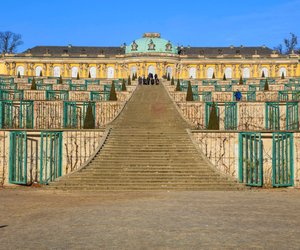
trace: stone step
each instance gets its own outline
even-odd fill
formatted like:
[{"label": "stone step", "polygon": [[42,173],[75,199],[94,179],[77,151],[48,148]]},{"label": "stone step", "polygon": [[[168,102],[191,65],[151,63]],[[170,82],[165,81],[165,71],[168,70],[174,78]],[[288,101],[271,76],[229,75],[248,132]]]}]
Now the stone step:
[{"label": "stone step", "polygon": [[58,182],[51,183],[49,188],[73,191],[71,190],[92,191],[139,191],[178,190],[182,191],[193,190],[237,190],[242,187],[235,182],[212,169],[200,155],[185,130],[188,126],[178,113],[162,85],[148,87],[139,86],[120,115],[112,124],[112,129],[104,145],[88,165],[83,169],[68,176],[60,178]]},{"label": "stone step", "polygon": [[110,190],[117,191],[134,191],[165,190],[181,190],[185,191],[204,190],[237,190],[242,189],[242,188],[235,184],[229,185],[231,184],[220,184],[214,183],[208,184],[206,183],[200,184],[196,183],[198,184],[178,184],[180,185],[172,184],[173,185],[169,184],[168,185],[164,184],[159,184],[150,186],[148,185],[140,185],[142,184],[136,185],[100,185],[96,186],[87,184],[88,185],[74,186],[69,185],[63,186],[53,186],[54,190],[56,188],[68,190],[82,190],[80,191],[86,190],[97,191],[95,190],[104,191]]}]

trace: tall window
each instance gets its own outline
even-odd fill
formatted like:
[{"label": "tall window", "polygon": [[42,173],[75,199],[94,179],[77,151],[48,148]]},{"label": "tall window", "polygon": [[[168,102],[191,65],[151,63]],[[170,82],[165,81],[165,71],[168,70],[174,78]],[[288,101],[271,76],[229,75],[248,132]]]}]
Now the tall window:
[{"label": "tall window", "polygon": [[282,76],[282,73],[286,78],[287,74],[287,71],[285,67],[281,67],[279,71],[279,76]]},{"label": "tall window", "polygon": [[265,67],[263,68],[262,68],[261,72],[261,76],[263,71],[264,72],[264,76],[267,77],[269,76],[269,72],[267,68]]},{"label": "tall window", "polygon": [[243,69],[243,78],[250,78],[250,69],[246,67],[246,68]]},{"label": "tall window", "polygon": [[112,67],[108,67],[107,70],[107,78],[114,78],[114,68]]},{"label": "tall window", "polygon": [[55,66],[53,69],[53,76],[56,77],[60,77],[60,67],[59,66]]},{"label": "tall window", "polygon": [[193,67],[189,69],[189,78],[194,79],[196,78],[196,69],[197,68]]},{"label": "tall window", "polygon": [[40,76],[40,75],[42,71],[42,67],[41,66],[37,66],[35,70],[35,72],[36,76]]},{"label": "tall window", "polygon": [[74,78],[77,77],[78,71],[78,67],[72,67],[72,75],[70,75]]},{"label": "tall window", "polygon": [[154,65],[153,67],[152,65],[148,67],[148,74],[152,73],[154,75],[155,74],[155,70]]},{"label": "tall window", "polygon": [[95,67],[91,67],[89,71],[91,76],[91,78],[96,78],[96,68]]},{"label": "tall window", "polygon": [[207,78],[212,78],[214,71],[215,70],[211,67],[210,66],[207,70]]},{"label": "tall window", "polygon": [[169,75],[171,79],[172,76],[172,69],[169,65],[166,70],[166,75],[170,74]]},{"label": "tall window", "polygon": [[130,70],[130,74],[131,78],[134,74],[136,74],[137,71],[135,66],[134,66],[133,67],[132,66]]},{"label": "tall window", "polygon": [[22,66],[18,66],[17,69],[17,75],[19,73],[22,77],[24,74],[24,67]]},{"label": "tall window", "polygon": [[225,70],[226,79],[227,78],[232,78],[232,69],[229,67],[228,66]]}]

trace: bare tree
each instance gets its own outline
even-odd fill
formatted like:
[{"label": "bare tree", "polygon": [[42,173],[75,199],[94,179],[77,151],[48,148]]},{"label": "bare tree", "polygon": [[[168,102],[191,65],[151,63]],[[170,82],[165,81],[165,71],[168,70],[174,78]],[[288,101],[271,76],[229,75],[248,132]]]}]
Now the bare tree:
[{"label": "bare tree", "polygon": [[296,47],[298,43],[298,39],[297,37],[294,33],[290,33],[290,37],[283,40],[283,44],[279,44],[277,47],[273,48],[279,52],[279,53],[284,54],[290,54],[294,51],[298,49]]},{"label": "bare tree", "polygon": [[15,53],[17,49],[17,47],[23,44],[22,38],[20,34],[17,34],[10,31],[6,31],[4,32],[0,32],[0,52],[3,53]]}]

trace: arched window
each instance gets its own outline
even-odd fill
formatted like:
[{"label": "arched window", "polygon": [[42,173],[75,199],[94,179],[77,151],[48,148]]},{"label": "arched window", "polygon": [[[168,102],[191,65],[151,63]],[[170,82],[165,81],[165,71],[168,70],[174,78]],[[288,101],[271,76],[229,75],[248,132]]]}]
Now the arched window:
[{"label": "arched window", "polygon": [[189,70],[189,78],[195,79],[196,77],[196,68],[195,67],[191,67]]},{"label": "arched window", "polygon": [[74,78],[77,77],[78,71],[78,67],[72,67],[72,72],[71,76]]},{"label": "arched window", "polygon": [[89,70],[91,78],[96,78],[96,68],[95,67],[91,67]]},{"label": "arched window", "polygon": [[172,67],[168,66],[166,69],[166,75],[167,77],[169,73],[170,79],[172,76]]},{"label": "arched window", "polygon": [[56,77],[60,77],[60,67],[59,66],[55,66],[53,69],[53,76]]},{"label": "arched window", "polygon": [[263,69],[262,67],[261,74],[262,77],[262,72],[264,72],[264,76],[267,77],[269,76],[268,71],[268,70],[265,66]]},{"label": "arched window", "polygon": [[246,67],[243,69],[243,78],[250,78],[250,69]]},{"label": "arched window", "polygon": [[285,78],[287,75],[287,71],[285,67],[281,67],[279,71],[279,76],[281,77],[283,72]]},{"label": "arched window", "polygon": [[215,70],[211,67],[210,66],[207,70],[207,78],[212,78],[214,71]]},{"label": "arched window", "polygon": [[133,66],[132,68],[131,66],[130,73],[131,79],[135,73],[136,75],[137,70],[135,66]]},{"label": "arched window", "polygon": [[18,73],[22,76],[24,76],[24,67],[22,66],[18,66],[17,69],[17,75]]},{"label": "arched window", "polygon": [[148,67],[148,74],[153,73],[151,74],[155,75],[155,70],[154,65],[153,67],[152,65]]},{"label": "arched window", "polygon": [[107,78],[114,78],[114,68],[112,67],[108,67],[107,70]]},{"label": "arched window", "polygon": [[41,66],[37,66],[35,70],[35,74],[36,76],[40,76],[40,75],[42,71],[42,67]]},{"label": "arched window", "polygon": [[227,78],[232,78],[232,69],[229,67],[228,66],[225,70],[226,79]]}]

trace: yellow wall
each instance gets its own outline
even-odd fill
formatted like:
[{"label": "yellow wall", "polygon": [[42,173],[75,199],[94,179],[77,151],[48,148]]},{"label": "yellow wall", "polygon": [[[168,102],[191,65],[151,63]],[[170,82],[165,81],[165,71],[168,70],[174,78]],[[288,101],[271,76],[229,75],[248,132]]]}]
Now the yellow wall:
[{"label": "yellow wall", "polygon": [[[22,65],[28,73],[28,76],[35,76],[35,70],[37,66],[41,66],[43,70],[43,76],[53,76],[53,67],[58,66],[65,69],[63,75],[61,70],[62,77],[71,77],[72,67],[77,67],[79,70],[79,74],[80,78],[87,78],[90,67],[96,67],[96,78],[107,78],[107,69],[110,67],[114,68],[114,78],[126,78],[130,75],[132,67],[136,67],[138,76],[147,76],[149,66],[153,66],[160,79],[166,72],[167,67],[172,67],[172,76],[182,78],[189,78],[189,69],[193,67],[196,69],[196,78],[201,79],[206,78],[208,68],[213,68],[216,78],[222,79],[226,68],[229,67],[232,69],[232,78],[240,78],[240,68],[238,63],[218,63],[218,61],[209,63],[200,62],[198,63],[191,63],[183,62],[182,67],[181,74],[179,74],[180,69],[176,72],[175,63],[171,63],[159,61],[153,61],[145,62],[141,60],[140,62],[124,62],[124,59],[119,59],[115,62],[103,63],[93,63],[87,64],[89,67],[82,66],[82,71],[80,72],[80,63],[76,63],[74,62],[69,64],[70,70],[67,70],[67,66],[66,62],[58,62],[52,63],[51,73],[50,70],[50,62],[47,63],[47,69],[44,73],[44,64],[40,62],[33,63],[32,71],[29,69],[30,61],[24,61],[28,58],[18,58],[19,61],[15,63],[15,69],[13,72],[12,67],[8,73],[5,64],[5,57],[0,64],[0,74],[17,74],[17,67]],[[276,62],[270,60],[270,62],[260,63],[242,62],[243,67],[248,67],[250,70],[250,77],[252,78],[261,77],[261,72],[262,68],[267,68],[270,77],[280,77],[279,71],[275,71],[283,67],[292,69],[287,75],[289,77],[300,77],[300,65],[293,59],[290,64]],[[296,76],[294,73],[293,67],[296,66]],[[158,63],[160,66],[160,71],[157,67]],[[52,59],[57,61],[57,58]],[[100,70],[98,69],[100,64]],[[215,70],[217,66],[218,70]]]}]

